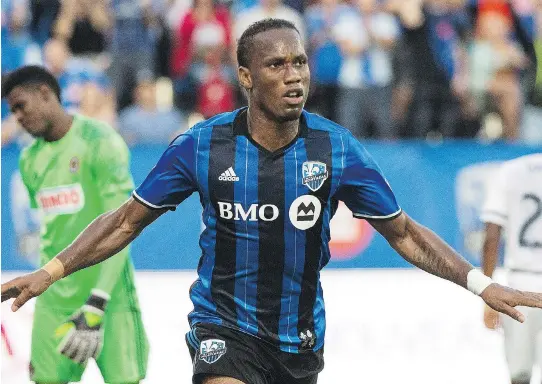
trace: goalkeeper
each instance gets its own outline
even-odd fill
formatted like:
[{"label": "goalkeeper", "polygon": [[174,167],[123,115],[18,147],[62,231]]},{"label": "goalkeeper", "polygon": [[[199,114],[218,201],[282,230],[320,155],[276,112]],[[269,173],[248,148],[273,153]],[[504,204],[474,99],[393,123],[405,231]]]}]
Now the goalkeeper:
[{"label": "goalkeeper", "polygon": [[[74,240],[79,233],[98,216],[121,205],[134,188],[129,169],[129,152],[122,138],[110,127],[104,123],[78,115],[69,115],[61,106],[59,85],[54,77],[42,67],[28,66],[15,70],[2,88],[2,97],[7,97],[13,112],[22,127],[37,139],[21,153],[19,169],[29,194],[31,206],[42,211],[40,263],[45,264]],[[145,377],[148,353],[148,344],[142,321],[134,283],[133,267],[129,255],[128,247],[106,262],[73,274],[56,284],[36,301],[33,326],[30,371],[31,380],[37,383],[63,383],[80,381],[88,360],[94,357],[106,383],[117,384],[137,383]]]}]

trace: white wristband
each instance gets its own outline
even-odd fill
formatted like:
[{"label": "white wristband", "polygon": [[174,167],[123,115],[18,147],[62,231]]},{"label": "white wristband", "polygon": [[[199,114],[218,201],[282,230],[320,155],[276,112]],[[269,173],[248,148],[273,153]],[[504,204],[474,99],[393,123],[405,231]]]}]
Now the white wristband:
[{"label": "white wristband", "polygon": [[485,275],[477,269],[473,268],[467,275],[467,286],[468,290],[477,295],[479,295],[490,285],[495,282],[491,278]]}]

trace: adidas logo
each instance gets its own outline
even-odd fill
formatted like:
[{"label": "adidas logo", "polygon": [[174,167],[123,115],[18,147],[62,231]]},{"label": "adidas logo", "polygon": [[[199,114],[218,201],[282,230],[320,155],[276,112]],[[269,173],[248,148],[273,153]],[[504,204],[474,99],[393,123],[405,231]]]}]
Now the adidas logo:
[{"label": "adidas logo", "polygon": [[232,167],[230,167],[220,175],[218,179],[221,181],[231,181],[236,182],[234,181],[239,181],[239,178],[235,173]]}]

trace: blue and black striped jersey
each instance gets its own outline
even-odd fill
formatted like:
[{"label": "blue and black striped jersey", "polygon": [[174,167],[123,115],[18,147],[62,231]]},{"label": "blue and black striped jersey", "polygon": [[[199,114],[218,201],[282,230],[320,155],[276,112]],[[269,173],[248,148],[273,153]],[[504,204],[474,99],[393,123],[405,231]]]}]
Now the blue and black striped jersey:
[{"label": "blue and black striped jersey", "polygon": [[134,198],[151,208],[174,208],[195,191],[202,202],[205,228],[200,238],[202,253],[198,268],[198,278],[189,292],[195,309],[189,315],[190,323],[210,322],[243,331],[278,345],[284,351],[296,353],[305,350],[317,350],[324,345],[325,315],[323,293],[320,281],[320,271],[329,261],[330,221],[341,199],[357,217],[379,219],[393,218],[401,212],[390,187],[375,162],[348,130],[319,116],[303,111],[298,136],[287,146],[271,152],[255,143],[248,133],[246,108],[216,116],[193,127],[173,141],[145,180],[133,193]]}]

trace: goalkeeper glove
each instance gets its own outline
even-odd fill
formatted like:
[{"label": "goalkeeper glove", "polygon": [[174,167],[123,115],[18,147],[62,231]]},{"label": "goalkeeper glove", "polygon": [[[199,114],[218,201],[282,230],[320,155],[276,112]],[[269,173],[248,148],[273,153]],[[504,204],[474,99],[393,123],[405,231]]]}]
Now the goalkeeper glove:
[{"label": "goalkeeper glove", "polygon": [[57,349],[62,354],[77,363],[84,364],[91,357],[96,358],[100,354],[103,341],[103,332],[102,328],[104,312],[107,303],[110,297],[104,292],[97,290],[92,290],[90,296],[83,307],[77,311],[64,323],[55,332],[56,337],[61,339]]}]

